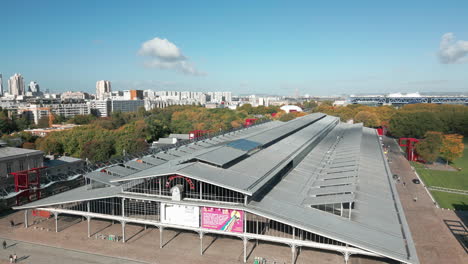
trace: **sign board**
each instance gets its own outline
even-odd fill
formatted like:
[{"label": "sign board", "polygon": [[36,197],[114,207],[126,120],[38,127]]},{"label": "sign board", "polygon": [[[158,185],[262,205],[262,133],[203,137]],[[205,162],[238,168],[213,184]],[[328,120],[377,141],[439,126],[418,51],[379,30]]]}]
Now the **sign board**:
[{"label": "sign board", "polygon": [[184,226],[195,227],[200,227],[199,218],[200,216],[199,207],[195,206],[190,206],[180,205],[161,203],[161,222],[171,224]]},{"label": "sign board", "polygon": [[202,207],[202,227],[204,228],[224,231],[228,232],[232,232],[243,233],[244,231],[243,224],[244,216],[244,212],[239,210],[226,209],[209,207]]},{"label": "sign board", "polygon": [[32,215],[35,216],[47,218],[50,218],[51,214],[49,211],[37,210],[32,210]]}]

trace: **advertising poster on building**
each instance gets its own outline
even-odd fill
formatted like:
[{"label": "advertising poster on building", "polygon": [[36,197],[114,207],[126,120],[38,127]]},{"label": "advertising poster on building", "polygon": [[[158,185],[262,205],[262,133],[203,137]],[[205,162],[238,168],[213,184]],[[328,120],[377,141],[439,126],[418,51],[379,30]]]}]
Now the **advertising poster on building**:
[{"label": "advertising poster on building", "polygon": [[220,208],[206,207],[202,207],[202,227],[208,229],[212,229],[224,231],[229,232],[234,232],[243,233],[243,226],[244,212],[239,210],[224,209]]},{"label": "advertising poster on building", "polygon": [[161,203],[161,222],[164,223],[193,227],[199,227],[199,207],[193,206],[188,206],[171,204]]}]

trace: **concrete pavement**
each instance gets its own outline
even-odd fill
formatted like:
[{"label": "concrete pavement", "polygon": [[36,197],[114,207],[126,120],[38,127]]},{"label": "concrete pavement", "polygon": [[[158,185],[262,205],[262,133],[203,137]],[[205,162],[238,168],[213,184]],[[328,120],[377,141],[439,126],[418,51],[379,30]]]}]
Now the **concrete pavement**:
[{"label": "concrete pavement", "polygon": [[[446,224],[447,222],[456,223],[463,225],[463,221],[453,211],[437,208],[422,184],[415,184],[411,181],[417,177],[395,141],[389,137],[384,137],[384,144],[391,146],[388,155],[390,161],[390,167],[393,174],[397,174],[401,178],[401,182],[397,184],[397,188],[412,235],[415,244],[419,259],[422,264],[449,264],[468,263],[468,254]],[[417,201],[413,200],[417,197]]]},{"label": "concrete pavement", "polygon": [[66,249],[26,242],[6,239],[0,237],[1,242],[6,241],[8,245],[6,249],[0,249],[0,263],[9,263],[9,255],[16,254],[18,259],[17,263],[53,264],[57,263],[77,264],[87,263],[90,264],[141,264],[144,262],[141,262],[106,256],[73,250]]}]

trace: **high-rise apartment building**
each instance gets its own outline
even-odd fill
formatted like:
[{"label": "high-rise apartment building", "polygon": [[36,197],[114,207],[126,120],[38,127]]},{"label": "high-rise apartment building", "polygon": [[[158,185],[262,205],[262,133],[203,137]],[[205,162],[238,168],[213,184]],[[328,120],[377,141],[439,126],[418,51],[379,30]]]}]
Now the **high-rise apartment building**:
[{"label": "high-rise apartment building", "polygon": [[15,96],[22,95],[25,93],[25,86],[23,77],[19,74],[15,73],[13,76],[12,75],[8,81],[9,91],[9,93],[12,95],[17,95]]},{"label": "high-rise apartment building", "polygon": [[106,93],[110,93],[111,91],[111,82],[106,80],[101,80],[96,82],[96,99],[103,99],[105,94]]},{"label": "high-rise apartment building", "polygon": [[3,95],[4,92],[3,87],[3,81],[2,74],[0,74],[0,95]]},{"label": "high-rise apartment building", "polygon": [[31,81],[29,84],[29,91],[33,93],[38,93],[40,92],[40,88],[38,83],[34,81]]}]

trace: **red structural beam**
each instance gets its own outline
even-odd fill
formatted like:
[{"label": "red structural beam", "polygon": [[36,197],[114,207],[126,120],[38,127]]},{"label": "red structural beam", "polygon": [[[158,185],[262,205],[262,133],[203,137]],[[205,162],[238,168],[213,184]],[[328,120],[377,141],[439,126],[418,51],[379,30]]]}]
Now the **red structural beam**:
[{"label": "red structural beam", "polygon": [[[34,168],[27,170],[20,171],[11,173],[10,174],[14,176],[15,188],[15,192],[23,191],[16,196],[17,200],[17,205],[19,205],[21,197],[27,197],[28,201],[31,201],[30,195],[35,192],[36,194],[36,198],[40,200],[40,182],[41,170],[47,167],[40,167],[38,168]],[[35,191],[30,190],[35,187]]]}]

